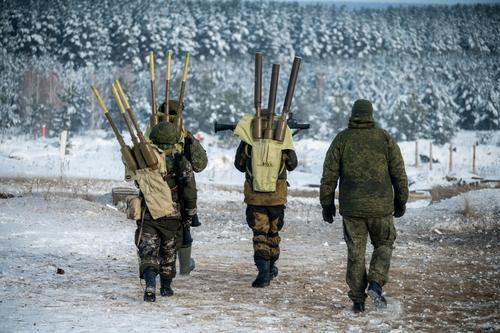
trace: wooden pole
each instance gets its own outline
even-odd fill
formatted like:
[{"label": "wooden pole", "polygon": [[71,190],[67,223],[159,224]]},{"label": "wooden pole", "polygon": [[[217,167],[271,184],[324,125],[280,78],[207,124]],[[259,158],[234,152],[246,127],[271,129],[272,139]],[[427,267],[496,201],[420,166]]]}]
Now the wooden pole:
[{"label": "wooden pole", "polygon": [[453,172],[452,171],[453,161],[453,156],[452,158],[453,150],[451,142],[449,145],[449,173]]},{"label": "wooden pole", "polygon": [[474,143],[473,147],[473,151],[472,164],[472,173],[475,174],[476,174],[476,146]]},{"label": "wooden pole", "polygon": [[432,170],[433,159],[432,152],[432,142],[430,142],[429,145],[429,170]]},{"label": "wooden pole", "polygon": [[415,143],[415,167],[418,167],[418,160],[419,156],[418,151],[418,140],[416,140]]}]

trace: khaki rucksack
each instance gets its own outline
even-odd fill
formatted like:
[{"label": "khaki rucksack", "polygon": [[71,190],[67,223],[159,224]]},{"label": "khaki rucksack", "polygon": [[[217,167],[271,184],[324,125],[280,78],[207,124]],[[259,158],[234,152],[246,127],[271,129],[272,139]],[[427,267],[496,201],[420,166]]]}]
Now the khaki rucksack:
[{"label": "khaki rucksack", "polygon": [[173,202],[171,190],[167,183],[163,177],[167,172],[165,157],[165,153],[160,149],[154,145],[151,145],[159,163],[159,167],[156,169],[147,168],[139,169],[134,172],[130,170],[126,170],[126,174],[128,175],[137,182],[142,193],[147,207],[153,219],[164,217],[174,216],[178,214],[176,207]]},{"label": "khaki rucksack", "polygon": [[253,139],[252,132],[252,123],[253,115],[246,114],[238,123],[233,133],[238,136],[241,140],[252,147],[252,186],[254,191],[261,192],[275,192],[277,180],[281,171],[282,153],[283,150],[294,150],[293,142],[291,132],[287,125],[284,141],[282,142],[270,139]]}]

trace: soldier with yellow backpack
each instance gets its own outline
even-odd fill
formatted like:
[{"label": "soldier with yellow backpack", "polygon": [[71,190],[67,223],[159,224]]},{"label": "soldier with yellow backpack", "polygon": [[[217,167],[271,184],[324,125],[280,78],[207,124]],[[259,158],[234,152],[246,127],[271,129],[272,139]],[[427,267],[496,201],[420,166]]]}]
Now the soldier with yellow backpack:
[{"label": "soldier with yellow backpack", "polygon": [[[135,242],[138,249],[140,277],[145,280],[144,300],[155,302],[156,298],[156,276],[160,274],[161,296],[173,296],[171,284],[176,274],[176,254],[181,245],[189,244],[189,229],[196,214],[196,186],[193,175],[193,166],[184,155],[186,131],[182,127],[182,114],[177,107],[177,116],[173,122],[165,121],[158,123],[158,115],[153,112],[150,125],[151,129],[145,136],[141,131],[119,81],[115,81],[112,86],[113,93],[131,136],[133,147],[127,146],[112,119],[97,89],[93,85],[92,89],[121,146],[122,159],[125,165],[127,178],[133,180],[140,191],[138,197],[130,197],[127,204],[127,216],[137,221]],[[187,54],[185,63],[179,100],[181,106],[184,95],[189,57]],[[202,148],[195,154],[199,168],[206,166],[206,154]],[[152,78],[152,88],[154,88],[154,78]]]},{"label": "soldier with yellow backpack", "polygon": [[[156,92],[154,74],[154,60],[153,53],[150,51],[151,98],[152,114],[148,128],[146,129],[145,136],[159,146],[174,144],[178,157],[183,156],[184,164],[189,167],[183,174],[182,187],[179,187],[179,191],[183,193],[184,200],[181,202],[182,206],[183,233],[182,242],[179,246],[177,253],[179,260],[179,270],[181,275],[189,275],[191,271],[195,268],[195,262],[191,256],[193,240],[191,236],[190,227],[197,227],[201,225],[198,218],[197,209],[197,191],[195,177],[193,172],[197,173],[202,171],[206,168],[208,161],[206,152],[198,140],[184,127],[182,119],[184,108],[183,102],[185,93],[187,76],[187,69],[189,62],[189,53],[186,54],[184,68],[178,100],[170,99],[170,90],[171,54],[168,50],[166,59],[165,94],[164,100],[160,106],[156,108]],[[170,123],[175,124],[177,134],[174,143],[170,143],[170,135],[166,131],[166,127],[165,123]],[[152,128],[157,124],[159,125],[163,123],[163,128],[152,136]]]},{"label": "soldier with yellow backpack", "polygon": [[277,86],[279,74],[279,64],[273,64],[271,80],[271,85],[267,110],[261,110],[262,62],[262,53],[256,53],[255,105],[256,115],[246,115],[237,123],[234,133],[241,141],[236,153],[234,164],[238,170],[245,173],[244,196],[247,205],[246,214],[246,220],[253,233],[254,261],[259,273],[251,286],[259,288],[268,286],[271,280],[279,274],[276,264],[280,254],[280,239],[279,232],[283,228],[285,205],[287,201],[287,172],[295,169],[298,163],[292,140],[292,134],[287,122],[301,58],[296,57],[294,61],[284,104],[282,116],[278,119],[274,118]]}]

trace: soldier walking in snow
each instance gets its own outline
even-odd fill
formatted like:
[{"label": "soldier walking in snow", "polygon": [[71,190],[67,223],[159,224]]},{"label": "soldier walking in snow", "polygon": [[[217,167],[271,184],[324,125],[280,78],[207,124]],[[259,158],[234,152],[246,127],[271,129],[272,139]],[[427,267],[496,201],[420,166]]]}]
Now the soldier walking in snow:
[{"label": "soldier walking in snow", "polygon": [[[279,257],[280,253],[280,243],[281,239],[279,233],[283,226],[285,205],[287,201],[287,171],[291,171],[295,169],[298,163],[296,154],[292,146],[288,149],[275,151],[272,153],[276,166],[277,179],[274,182],[274,191],[264,191],[260,188],[255,188],[253,180],[260,175],[252,167],[252,160],[259,156],[253,146],[242,140],[237,150],[234,163],[235,167],[241,172],[245,172],[244,195],[244,200],[247,205],[246,212],[246,220],[253,233],[254,262],[258,270],[258,274],[255,280],[252,284],[253,287],[264,287],[269,285],[271,279],[278,275],[278,269],[275,264]],[[267,109],[263,114],[266,115]]]},{"label": "soldier walking in snow", "polygon": [[175,124],[167,122],[162,122],[153,127],[149,136],[151,140],[164,153],[166,170],[163,179],[168,185],[171,190],[172,198],[177,214],[156,219],[151,215],[141,191],[141,204],[143,213],[137,221],[136,240],[140,264],[140,275],[146,282],[145,301],[155,301],[156,274],[160,274],[160,295],[169,296],[173,295],[171,283],[176,274],[176,266],[175,268],[177,250],[181,247],[185,237],[182,229],[190,226],[193,214],[189,214],[189,219],[183,218],[185,212],[196,211],[196,187],[188,185],[193,183],[192,167],[189,161],[180,153],[176,151],[175,146],[178,142],[178,138]]},{"label": "soldier walking in snow", "polygon": [[[184,237],[182,244],[178,250],[179,266],[180,275],[189,275],[191,271],[195,268],[195,262],[191,255],[192,251],[192,245],[193,241],[189,227],[197,227],[201,225],[198,218],[197,207],[197,188],[194,174],[203,171],[206,167],[208,162],[208,158],[205,150],[199,141],[194,137],[192,133],[182,126],[181,130],[181,134],[174,146],[178,152],[184,156],[190,164],[191,168],[194,172],[190,172],[190,176],[185,179],[187,182],[184,186],[184,191],[187,193],[188,201],[183,203],[185,208],[183,213]],[[169,100],[169,118],[175,120],[178,103],[177,100]],[[165,110],[164,103],[160,104],[158,114],[164,122],[166,118],[161,110]],[[181,109],[184,110],[184,105],[181,105]]]},{"label": "soldier walking in snow", "polygon": [[[176,157],[182,157],[183,164],[189,166],[187,174],[183,171],[175,175],[182,184],[178,184],[177,190],[182,200],[180,202],[183,228],[182,243],[178,250],[180,275],[188,275],[195,267],[195,262],[191,256],[193,240],[191,236],[190,228],[200,226],[197,211],[197,191],[195,177],[193,172],[201,172],[206,168],[208,161],[206,152],[201,145],[184,126],[183,116],[184,112],[184,98],[186,89],[187,73],[189,61],[189,53],[186,54],[179,95],[179,99],[171,99],[171,81],[170,77],[171,67],[171,52],[168,51],[166,60],[165,97],[162,104],[156,109],[156,92],[154,74],[154,59],[153,52],[150,52],[151,98],[152,112],[149,125],[145,135],[152,140],[156,140],[157,146],[168,151],[175,151]],[[155,125],[162,122],[175,124],[177,137],[175,138],[165,132],[173,126],[163,124],[157,130],[155,138],[150,135]]]},{"label": "soldier walking in snow", "polygon": [[236,153],[234,165],[240,171],[245,173],[244,194],[247,206],[246,213],[247,222],[253,233],[254,260],[258,270],[258,274],[251,286],[256,287],[264,287],[269,285],[271,279],[277,276],[278,270],[275,264],[280,254],[280,241],[279,232],[282,228],[284,223],[284,211],[287,200],[287,172],[295,169],[297,165],[297,157],[294,150],[292,134],[287,122],[301,59],[296,57],[293,64],[281,117],[278,120],[274,113],[280,64],[273,64],[269,97],[267,110],[261,110],[262,62],[262,54],[257,52],[255,71],[255,115],[245,115],[239,122],[234,131],[241,141]]},{"label": "soldier walking in snow", "polygon": [[[365,310],[366,289],[377,307],[386,307],[387,303],[382,293],[382,288],[388,280],[388,274],[396,232],[392,218],[404,216],[408,194],[408,182],[400,150],[394,139],[385,131],[374,126],[372,103],[361,99],[354,103],[348,127],[336,136],[327,152],[324,163],[320,191],[320,200],[324,222],[332,223],[336,212],[334,201],[334,193],[339,179],[339,201],[340,213],[343,217],[344,238],[348,248],[348,257],[346,281],[350,289],[348,295],[353,302],[353,311],[357,313]],[[365,253],[368,233],[374,249],[367,275],[365,264]]]}]

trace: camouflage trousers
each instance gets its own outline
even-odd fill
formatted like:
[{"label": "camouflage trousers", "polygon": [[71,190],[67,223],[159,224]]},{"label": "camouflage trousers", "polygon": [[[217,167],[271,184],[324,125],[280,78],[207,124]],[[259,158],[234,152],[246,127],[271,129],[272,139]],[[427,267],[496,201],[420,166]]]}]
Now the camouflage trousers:
[{"label": "camouflage trousers", "polygon": [[284,205],[274,206],[261,206],[247,205],[246,214],[247,222],[253,233],[254,260],[269,260],[274,261],[278,260],[280,253],[279,245],[281,240],[279,233],[283,226],[284,222]]},{"label": "camouflage trousers", "polygon": [[182,237],[182,231],[180,219],[162,218],[154,220],[147,212],[142,225],[142,233],[141,230],[141,221],[137,220],[137,228],[135,234],[135,241],[138,249],[139,265],[139,269],[140,277],[143,278],[144,271],[148,268],[153,268],[156,273],[166,278],[173,279],[176,274],[176,253],[180,243],[180,237]]},{"label": "camouflage trousers", "polygon": [[[364,302],[366,296],[365,292],[368,282],[375,281],[382,287],[388,280],[388,275],[394,242],[396,238],[396,232],[393,221],[392,215],[383,217],[373,218],[350,217],[344,216],[343,221],[344,238],[348,249],[348,259],[347,266],[346,281],[350,289],[348,295],[353,302]],[[367,238],[368,234],[374,248],[370,262],[368,275],[366,271],[365,258]]]}]

